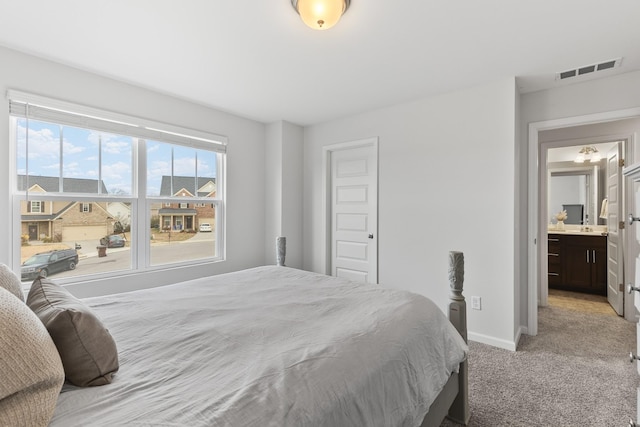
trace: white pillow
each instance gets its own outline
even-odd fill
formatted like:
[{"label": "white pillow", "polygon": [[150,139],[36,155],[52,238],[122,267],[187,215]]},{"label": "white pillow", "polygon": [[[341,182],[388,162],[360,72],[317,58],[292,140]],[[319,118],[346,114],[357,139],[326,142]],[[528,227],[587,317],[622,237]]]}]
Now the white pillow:
[{"label": "white pillow", "polygon": [[24,302],[25,300],[20,278],[7,266],[4,264],[0,264],[0,287],[6,289],[17,297]]},{"label": "white pillow", "polygon": [[1,425],[20,426],[47,426],[53,415],[56,403],[65,378],[63,366],[55,345],[43,324],[27,305],[3,288],[0,288],[0,416]]}]

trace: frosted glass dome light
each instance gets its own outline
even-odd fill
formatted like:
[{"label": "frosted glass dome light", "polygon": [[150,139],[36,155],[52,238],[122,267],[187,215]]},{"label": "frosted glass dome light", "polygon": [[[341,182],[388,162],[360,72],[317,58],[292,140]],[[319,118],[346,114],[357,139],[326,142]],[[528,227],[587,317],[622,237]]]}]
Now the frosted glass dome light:
[{"label": "frosted glass dome light", "polygon": [[339,21],[341,17],[348,8],[350,4],[350,0],[291,0],[293,7],[299,14],[304,23],[312,29],[321,30],[325,30],[331,28]]}]

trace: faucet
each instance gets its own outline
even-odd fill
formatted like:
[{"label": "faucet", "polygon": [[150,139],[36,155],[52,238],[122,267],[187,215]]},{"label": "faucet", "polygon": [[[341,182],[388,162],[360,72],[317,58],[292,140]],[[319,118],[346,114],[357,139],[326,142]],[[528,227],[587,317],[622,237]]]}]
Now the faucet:
[{"label": "faucet", "polygon": [[589,218],[587,213],[585,216],[585,223],[582,228],[581,226],[581,231],[587,232],[592,231],[592,229],[589,225]]}]

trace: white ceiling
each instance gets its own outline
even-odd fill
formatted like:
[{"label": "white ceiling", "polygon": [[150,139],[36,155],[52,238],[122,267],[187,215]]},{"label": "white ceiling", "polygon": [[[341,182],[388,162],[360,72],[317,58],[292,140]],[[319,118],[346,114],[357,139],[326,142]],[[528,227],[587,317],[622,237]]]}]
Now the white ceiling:
[{"label": "white ceiling", "polygon": [[[640,69],[640,0],[408,0],[352,0],[351,6],[337,26],[327,31],[315,31],[305,27],[288,0],[55,0],[0,0],[0,45],[6,46],[266,123],[281,120],[308,125],[429,96],[517,76],[521,93]],[[555,72],[616,58],[623,57],[622,67],[560,82],[555,80]]]}]

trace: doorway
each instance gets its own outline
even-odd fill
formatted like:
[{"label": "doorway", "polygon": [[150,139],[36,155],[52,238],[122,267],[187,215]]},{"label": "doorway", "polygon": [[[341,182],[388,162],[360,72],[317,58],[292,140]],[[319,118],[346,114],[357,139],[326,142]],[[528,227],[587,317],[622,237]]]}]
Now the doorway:
[{"label": "doorway", "polygon": [[39,226],[30,224],[28,227],[28,229],[29,241],[33,241],[38,240],[38,227]]},{"label": "doorway", "polygon": [[[546,230],[548,225],[546,215],[540,214],[542,180],[547,178],[543,172],[546,159],[541,159],[545,151],[541,149],[540,132],[547,130],[569,130],[592,125],[607,127],[609,131],[608,139],[629,140],[626,155],[630,164],[635,158],[636,146],[639,142],[636,138],[637,130],[629,131],[622,125],[632,121],[635,126],[640,118],[640,108],[632,108],[626,110],[622,110],[530,123],[528,133],[528,218],[528,261],[527,268],[528,272],[527,299],[527,334],[535,336],[538,332],[538,304],[543,302],[545,289],[542,285],[541,276],[547,274],[547,245],[540,242],[546,243]],[[639,250],[636,244],[627,239],[623,243],[627,258],[632,259]],[[635,267],[626,262],[625,267],[625,277],[635,277]],[[634,321],[633,307],[628,306],[632,299],[627,299],[625,313],[632,317],[625,317],[630,321]],[[629,200],[633,200],[633,194],[629,188],[624,196]]]},{"label": "doorway", "polygon": [[[623,182],[619,161],[626,149],[627,141],[609,140],[605,137],[592,137],[567,140],[554,140],[558,132],[544,131],[540,133],[541,149],[541,158],[546,159],[541,165],[540,215],[545,218],[548,224],[541,234],[541,260],[548,259],[546,274],[540,273],[540,306],[546,306],[549,302],[547,297],[553,289],[597,295],[604,301],[608,300],[613,310],[622,316],[624,308],[624,292],[619,291],[623,280],[623,254],[624,230],[619,230],[620,211],[624,211]],[[568,212],[569,207],[573,209],[564,221],[557,221],[561,214]],[[571,133],[564,130],[560,133],[563,137]],[[582,153],[588,152],[586,160]],[[541,272],[546,269],[541,264]],[[575,135],[580,136],[581,132],[577,131]],[[543,247],[548,241],[548,248]]]},{"label": "doorway", "polygon": [[377,284],[378,276],[377,214],[378,180],[378,142],[376,137],[367,139],[332,145],[324,147],[324,178],[326,193],[324,198],[327,247],[327,274],[365,283]]}]

